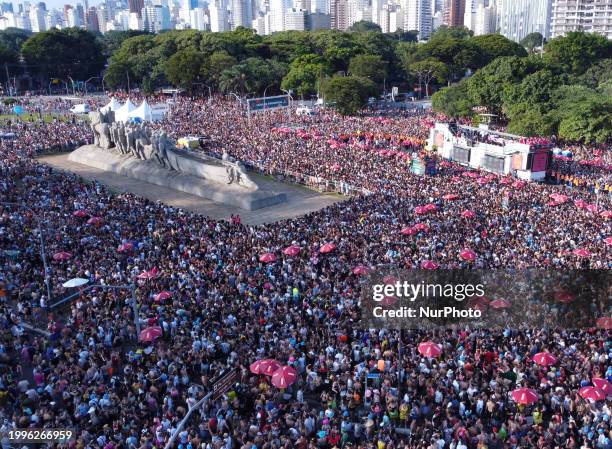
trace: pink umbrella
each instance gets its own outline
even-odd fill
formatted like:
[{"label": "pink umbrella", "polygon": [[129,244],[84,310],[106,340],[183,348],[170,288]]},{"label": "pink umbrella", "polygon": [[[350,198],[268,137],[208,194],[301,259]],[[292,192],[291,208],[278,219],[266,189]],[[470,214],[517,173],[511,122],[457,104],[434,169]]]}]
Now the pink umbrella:
[{"label": "pink umbrella", "polygon": [[87,211],[83,210],[77,210],[73,212],[73,216],[79,218],[84,218],[88,216],[88,215]]},{"label": "pink umbrella", "polygon": [[515,181],[512,186],[517,189],[522,189],[527,184],[523,181]]},{"label": "pink umbrella", "polygon": [[608,330],[612,329],[612,317],[601,317],[597,319],[596,324],[597,328]]},{"label": "pink umbrella", "polygon": [[572,294],[564,290],[558,290],[554,292],[554,299],[559,302],[564,303],[569,303],[573,302],[576,298],[575,295]]},{"label": "pink umbrella", "polygon": [[259,260],[260,262],[269,263],[275,262],[277,260],[277,256],[273,253],[267,252],[269,253],[262,254],[259,258]]},{"label": "pink umbrella", "polygon": [[419,215],[422,215],[427,213],[427,209],[423,206],[417,206],[414,210],[415,213]]},{"label": "pink umbrella", "polygon": [[594,387],[600,390],[607,396],[608,396],[612,395],[612,385],[607,379],[599,378],[592,378],[592,383]]},{"label": "pink umbrella", "polygon": [[586,208],[589,212],[596,213],[598,212],[598,209],[596,204],[588,204],[586,207]]},{"label": "pink umbrella", "polygon": [[443,199],[448,200],[450,201],[455,200],[459,198],[459,196],[455,194],[447,194],[443,196]]},{"label": "pink umbrella", "polygon": [[438,208],[435,204],[431,203],[427,204],[424,207],[427,212],[434,212],[438,210]]},{"label": "pink umbrella", "polygon": [[118,248],[117,251],[121,253],[129,252],[133,250],[133,244],[131,243],[123,243],[125,244],[121,244]]},{"label": "pink umbrella", "polygon": [[396,284],[398,280],[395,276],[389,275],[388,275],[383,278],[383,283],[384,281],[385,285],[392,285]]},{"label": "pink umbrella", "polygon": [[288,256],[293,257],[297,256],[300,252],[301,248],[299,246],[295,245],[290,245],[283,250],[283,254],[287,255]]},{"label": "pink umbrella", "polygon": [[586,209],[586,208],[588,205],[589,204],[582,200],[575,200],[574,203],[576,206],[577,207],[581,209]]},{"label": "pink umbrella", "polygon": [[469,218],[470,219],[475,217],[475,213],[472,211],[470,210],[466,210],[461,213],[461,216],[465,218]]},{"label": "pink umbrella", "polygon": [[418,233],[418,231],[412,227],[407,227],[405,228],[404,228],[399,232],[403,235],[409,236],[414,235]]},{"label": "pink umbrella", "polygon": [[538,398],[537,394],[534,390],[527,388],[519,388],[519,389],[512,391],[511,395],[514,401],[519,404],[526,405],[531,404],[537,402]]},{"label": "pink umbrella", "polygon": [[504,177],[498,182],[503,185],[508,185],[512,184],[513,180],[507,177]]},{"label": "pink umbrella", "polygon": [[159,293],[154,297],[155,302],[160,302],[163,300],[164,300],[168,299],[172,297],[172,292],[168,291],[163,291]]},{"label": "pink umbrella", "polygon": [[546,205],[551,206],[557,206],[561,204],[561,202],[554,201],[550,201],[546,203]]},{"label": "pink umbrella", "polygon": [[579,395],[585,399],[589,400],[598,401],[606,399],[606,394],[601,390],[595,387],[589,386],[579,389]]},{"label": "pink umbrella", "polygon": [[274,372],[271,382],[275,387],[284,389],[296,382],[297,378],[297,372],[293,367],[289,366],[283,366]]},{"label": "pink umbrella", "polygon": [[87,219],[87,224],[97,226],[103,223],[103,219],[100,217],[91,217],[88,221]]},{"label": "pink umbrella", "polygon": [[607,210],[602,212],[601,212],[600,216],[603,218],[607,219],[612,218],[612,210]]},{"label": "pink umbrella", "polygon": [[612,246],[612,236],[608,237],[604,240],[604,241],[607,246]]},{"label": "pink umbrella", "polygon": [[336,247],[336,245],[332,243],[328,243],[323,245],[322,245],[319,250],[320,253],[325,254],[332,252]]},{"label": "pink umbrella", "polygon": [[543,366],[548,366],[553,365],[556,363],[557,359],[551,354],[547,352],[542,352],[534,355],[533,360],[536,364]]},{"label": "pink umbrella", "polygon": [[499,309],[510,308],[511,306],[510,302],[504,299],[495,299],[489,303],[489,306],[494,309]]},{"label": "pink umbrella", "polygon": [[435,263],[434,261],[428,260],[424,260],[421,264],[421,268],[427,270],[434,270],[438,268],[439,268],[439,264]]},{"label": "pink umbrella", "polygon": [[280,368],[281,364],[277,361],[273,359],[266,359],[262,361],[261,368],[261,374],[272,376],[274,372]]},{"label": "pink umbrella", "polygon": [[390,306],[396,303],[397,302],[397,298],[394,296],[384,296],[381,302],[382,305],[385,306]]},{"label": "pink umbrella", "polygon": [[141,331],[139,337],[140,341],[147,342],[151,342],[162,335],[163,332],[161,327],[159,326],[153,326],[145,328]]},{"label": "pink umbrella", "polygon": [[442,352],[441,346],[431,341],[426,341],[428,342],[423,342],[418,345],[418,352],[422,355],[431,358],[438,357]]},{"label": "pink umbrella", "polygon": [[580,248],[582,249],[577,249],[573,251],[573,254],[577,256],[586,258],[591,256],[591,254],[588,250],[584,249]]},{"label": "pink umbrella", "polygon": [[429,229],[427,225],[423,223],[416,223],[413,228],[417,231],[425,232],[425,233],[429,231]]},{"label": "pink umbrella", "polygon": [[265,361],[263,360],[259,360],[257,361],[252,363],[249,367],[250,372],[254,374],[261,374],[262,368],[262,363]]},{"label": "pink umbrella", "polygon": [[62,251],[59,252],[58,252],[53,255],[53,259],[56,261],[64,261],[69,259],[73,256],[72,255],[70,252]]},{"label": "pink umbrella", "polygon": [[461,250],[459,254],[461,258],[467,261],[472,262],[476,260],[477,256],[475,252],[470,249],[466,248],[465,248]]},{"label": "pink umbrella", "polygon": [[369,269],[366,266],[362,265],[358,265],[352,270],[353,274],[360,276],[363,276],[368,274],[369,273]]},{"label": "pink umbrella", "polygon": [[136,277],[139,279],[144,280],[150,280],[155,278],[159,276],[159,272],[157,268],[158,267],[155,267],[149,271],[144,271]]},{"label": "pink umbrella", "polygon": [[567,201],[568,201],[568,197],[569,196],[558,193],[554,193],[549,195],[549,197],[553,199],[559,204],[563,203]]}]

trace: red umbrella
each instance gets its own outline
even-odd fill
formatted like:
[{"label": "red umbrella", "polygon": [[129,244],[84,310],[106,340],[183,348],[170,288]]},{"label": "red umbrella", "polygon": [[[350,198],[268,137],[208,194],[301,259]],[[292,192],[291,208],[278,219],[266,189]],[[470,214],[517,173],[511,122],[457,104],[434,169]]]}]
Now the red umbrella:
[{"label": "red umbrella", "polygon": [[527,184],[523,181],[515,181],[512,186],[517,189],[522,189]]},{"label": "red umbrella", "polygon": [[144,271],[136,277],[139,279],[144,280],[150,280],[155,278],[159,276],[159,272],[157,268],[158,267],[155,267],[149,271]]},{"label": "red umbrella", "polygon": [[254,374],[261,374],[261,366],[263,361],[264,363],[264,360],[259,360],[257,361],[252,363],[249,367],[250,372]]},{"label": "red umbrella", "polygon": [[88,216],[88,213],[84,210],[77,210],[73,212],[73,216],[79,218],[84,218]]},{"label": "red umbrella", "polygon": [[53,259],[56,261],[64,261],[69,259],[73,256],[72,255],[70,252],[62,251],[59,252],[58,252],[53,255]]},{"label": "red umbrella", "polygon": [[417,206],[414,210],[416,214],[420,215],[425,214],[427,213],[427,209],[423,206]]},{"label": "red umbrella", "polygon": [[172,292],[168,291],[163,291],[159,293],[154,297],[155,302],[160,302],[163,300],[164,300],[168,299],[172,297]]},{"label": "red umbrella", "polygon": [[581,209],[585,209],[588,205],[589,204],[582,200],[575,200],[574,203],[576,206],[577,207]]},{"label": "red umbrella", "polygon": [[576,299],[575,295],[564,290],[558,290],[554,292],[554,299],[559,302],[564,303],[569,303],[575,300]]},{"label": "red umbrella", "polygon": [[283,250],[283,254],[288,255],[286,256],[294,257],[298,255],[301,249],[299,246],[295,245],[290,245]]},{"label": "red umbrella", "polygon": [[144,329],[140,332],[140,336],[139,337],[140,341],[147,342],[151,342],[162,335],[163,332],[161,327],[159,326],[152,326]]},{"label": "red umbrella", "polygon": [[601,390],[595,387],[589,386],[580,389],[579,392],[580,396],[584,398],[584,399],[596,401],[605,400],[606,394]]},{"label": "red umbrella", "polygon": [[502,185],[508,185],[512,184],[512,180],[510,178],[506,177],[504,177],[498,182]]},{"label": "red umbrella", "polygon": [[97,226],[101,224],[102,224],[103,220],[101,217],[91,217],[88,221],[87,219],[87,224]]},{"label": "red umbrella", "polygon": [[274,372],[280,368],[281,364],[277,361],[273,359],[265,359],[262,361],[261,368],[261,374],[272,376]]},{"label": "red umbrella", "polygon": [[600,390],[607,396],[608,396],[612,395],[612,385],[607,379],[599,378],[592,378],[592,383],[594,387]]},{"label": "red umbrella", "polygon": [[131,243],[123,243],[125,244],[121,244],[118,248],[117,251],[121,253],[133,251],[133,244]]},{"label": "red umbrella", "polygon": [[489,304],[489,302],[487,298],[483,296],[479,296],[481,297],[473,297],[469,302],[469,304],[470,308],[478,310],[482,312],[484,312],[487,308]]},{"label": "red umbrella", "polygon": [[399,232],[403,235],[409,236],[414,235],[418,233],[418,231],[412,227],[407,227],[405,228],[404,228]]},{"label": "red umbrella", "polygon": [[501,309],[508,308],[511,306],[510,302],[504,299],[498,299],[491,301],[489,304],[490,307],[496,309]]},{"label": "red umbrella", "polygon": [[415,231],[420,231],[425,232],[425,233],[429,231],[429,229],[427,225],[423,223],[418,223],[414,225],[413,229],[417,230]]},{"label": "red umbrella", "polygon": [[612,218],[612,212],[611,210],[607,210],[602,212],[601,212],[600,216],[605,219]]},{"label": "red umbrella", "polygon": [[424,207],[427,212],[433,212],[438,210],[438,208],[435,204],[431,203],[428,204],[424,206]]},{"label": "red umbrella", "polygon": [[398,280],[395,276],[389,275],[388,275],[383,278],[383,283],[384,281],[385,285],[392,285],[396,284]]},{"label": "red umbrella", "polygon": [[431,270],[435,270],[435,269],[439,268],[439,264],[436,263],[430,260],[424,260],[423,262],[422,260],[421,267],[422,269]]},{"label": "red umbrella", "polygon": [[360,276],[366,275],[369,273],[369,269],[366,266],[362,265],[358,265],[352,270],[353,274]]},{"label": "red umbrella", "polygon": [[267,252],[269,253],[262,254],[259,258],[259,260],[260,262],[269,263],[275,262],[277,260],[277,256],[273,253]]},{"label": "red umbrella", "polygon": [[447,194],[443,196],[443,199],[448,200],[450,201],[455,200],[459,198],[459,196],[455,194]]},{"label": "red umbrella", "polygon": [[607,246],[612,246],[612,236],[608,237],[604,240],[604,241]]},{"label": "red umbrella", "polygon": [[461,213],[462,218],[463,217],[466,218],[470,218],[470,219],[475,217],[475,213],[473,211],[469,210],[466,210]]},{"label": "red umbrella", "polygon": [[431,341],[426,341],[428,342],[423,342],[418,345],[418,351],[421,355],[432,358],[439,356],[442,352],[441,346]]},{"label": "red umbrella", "polygon": [[608,330],[612,329],[612,317],[601,317],[597,319],[596,324],[597,328]]},{"label": "red umbrella", "polygon": [[549,366],[555,364],[557,360],[553,355],[547,352],[542,352],[534,355],[533,360],[536,364],[543,366]]},{"label": "red umbrella", "polygon": [[514,401],[520,404],[526,405],[531,404],[537,402],[538,398],[537,394],[534,390],[527,388],[519,388],[519,389],[512,391],[511,395]]},{"label": "red umbrella", "polygon": [[595,204],[588,204],[586,207],[587,210],[593,213],[597,213],[598,211],[597,205]]},{"label": "red umbrella", "polygon": [[591,256],[591,254],[588,250],[580,248],[573,251],[573,254],[580,257],[584,257],[586,258]]},{"label": "red umbrella", "polygon": [[286,388],[296,382],[297,378],[297,372],[293,367],[289,366],[283,366],[273,373],[271,383],[278,388]]},{"label": "red umbrella", "polygon": [[320,253],[325,254],[332,252],[336,247],[336,245],[332,243],[328,243],[323,245],[322,245],[319,250]]},{"label": "red umbrella", "polygon": [[475,252],[470,249],[466,248],[465,248],[461,250],[459,254],[461,258],[467,261],[471,262],[475,261],[477,256]]},{"label": "red umbrella", "polygon": [[384,296],[381,302],[382,305],[385,306],[390,306],[396,303],[398,299],[394,296]]}]

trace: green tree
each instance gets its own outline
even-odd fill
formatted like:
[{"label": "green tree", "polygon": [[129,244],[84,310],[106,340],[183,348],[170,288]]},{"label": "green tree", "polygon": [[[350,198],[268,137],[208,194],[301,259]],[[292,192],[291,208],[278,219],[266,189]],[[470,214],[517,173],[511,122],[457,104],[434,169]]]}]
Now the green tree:
[{"label": "green tree", "polygon": [[376,84],[380,84],[386,76],[386,64],[380,56],[376,55],[367,55],[358,55],[351,58],[349,65],[349,71],[353,76],[365,78],[369,79]]},{"label": "green tree", "polygon": [[335,108],[344,116],[356,114],[360,110],[367,105],[368,98],[376,93],[376,88],[373,82],[367,79],[351,76],[335,76],[325,81],[322,86],[324,95],[326,101],[335,103]]},{"label": "green tree", "polygon": [[290,63],[298,57],[313,53],[314,49],[311,38],[311,33],[307,33],[298,31],[285,31],[271,34],[264,38],[264,43],[268,46],[271,57],[281,62]]},{"label": "green tree", "polygon": [[349,32],[380,32],[382,31],[380,26],[370,21],[365,20],[361,20],[356,22],[348,28]]},{"label": "green tree", "polygon": [[604,143],[609,141],[612,137],[612,101],[608,98],[602,97],[599,98],[576,103],[570,108],[563,112],[559,125],[559,136],[567,140],[578,141]]},{"label": "green tree", "polygon": [[348,70],[349,60],[356,55],[364,52],[354,38],[360,34],[343,32],[336,30],[327,30],[313,33],[313,45],[316,53],[323,56],[328,64],[332,67],[333,71],[344,71]]},{"label": "green tree", "polygon": [[504,105],[509,117],[512,118],[529,110],[537,111],[543,115],[554,108],[553,97],[555,91],[562,83],[562,79],[547,69],[544,69],[524,77],[520,84],[515,84],[506,88],[504,92]]},{"label": "green tree", "polygon": [[460,83],[447,87],[441,89],[432,95],[432,107],[435,111],[443,113],[448,116],[453,118],[468,117],[473,115],[472,107],[476,106],[470,102],[467,90],[467,82],[465,81],[460,82]]},{"label": "green tree", "polygon": [[542,114],[541,111],[533,109],[526,109],[515,115],[508,124],[508,131],[519,135],[530,136],[550,136],[555,134],[558,124],[553,115],[547,114]]},{"label": "green tree", "polygon": [[205,75],[211,85],[211,87],[218,88],[222,73],[226,70],[228,70],[237,64],[237,59],[225,52],[215,52],[210,57],[207,62],[202,68]]},{"label": "green tree", "polygon": [[33,72],[45,78],[54,78],[79,80],[83,81],[101,73],[105,61],[101,46],[93,33],[77,28],[70,28],[61,30],[55,29],[35,34],[24,43],[21,50],[25,60]]},{"label": "green tree", "polygon": [[323,58],[315,54],[309,54],[296,58],[290,65],[289,71],[285,76],[282,81],[281,87],[286,90],[292,89],[301,97],[307,96],[316,93],[319,87],[320,80],[331,72],[330,68],[325,62]]},{"label": "green tree", "polygon": [[18,64],[18,56],[16,52],[15,52],[1,41],[0,42],[0,79],[3,83],[7,81],[7,70],[9,74],[9,78],[13,74],[20,73],[20,68]]},{"label": "green tree", "polygon": [[544,38],[542,34],[538,32],[530,33],[526,36],[520,41],[520,45],[526,49],[529,53],[533,53],[537,47],[542,46],[545,42]]},{"label": "green tree", "polygon": [[31,31],[10,27],[4,30],[0,31],[0,43],[3,43],[9,49],[16,54],[19,54],[21,47],[26,40],[32,35]]},{"label": "green tree", "polygon": [[202,67],[204,63],[205,59],[203,54],[194,50],[179,50],[164,63],[164,73],[167,79],[174,85],[185,89],[187,92],[192,93],[194,84],[201,80]]},{"label": "green tree", "polygon": [[571,32],[566,35],[552,39],[545,46],[545,51],[544,58],[548,63],[561,67],[564,72],[573,75],[581,75],[592,65],[601,59],[612,57],[612,43],[606,37],[596,34],[580,32]]},{"label": "green tree", "polygon": [[522,57],[527,56],[527,53],[523,47],[515,42],[510,40],[503,36],[498,34],[491,34],[487,35],[476,36],[470,39],[470,43],[475,46],[481,53],[481,62],[482,66],[486,65],[498,57],[507,56],[515,56]]},{"label": "green tree", "polygon": [[594,64],[582,75],[578,79],[579,83],[594,89],[606,82],[612,80],[612,58],[607,58],[601,60]]},{"label": "green tree", "polygon": [[450,27],[443,25],[438,27],[434,33],[430,37],[430,41],[434,40],[438,40],[442,41],[450,39],[454,39],[465,40],[469,39],[474,33],[465,26],[456,26]]},{"label": "green tree", "polygon": [[239,91],[242,95],[248,93],[260,94],[269,86],[279,86],[288,69],[286,65],[277,61],[271,60],[265,60],[261,58],[249,58],[244,61],[235,65],[229,69],[223,71],[220,78],[219,87],[223,92]]},{"label": "green tree", "polygon": [[129,30],[125,31],[115,30],[110,30],[105,33],[101,39],[101,43],[103,50],[103,52],[106,57],[110,57],[114,53],[121,47],[121,45],[125,40],[136,36],[149,34],[148,32],[139,30]]},{"label": "green tree", "polygon": [[430,58],[425,60],[414,63],[410,66],[410,73],[414,75],[419,80],[419,84],[423,83],[425,85],[426,97],[429,97],[429,86],[432,80],[435,80],[440,83],[443,83],[448,73],[447,66],[438,60]]}]

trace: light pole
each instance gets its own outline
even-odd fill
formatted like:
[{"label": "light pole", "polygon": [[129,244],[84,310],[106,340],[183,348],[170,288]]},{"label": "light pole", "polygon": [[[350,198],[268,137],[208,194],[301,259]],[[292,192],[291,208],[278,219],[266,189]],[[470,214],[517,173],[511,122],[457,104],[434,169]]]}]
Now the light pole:
[{"label": "light pole", "polygon": [[264,103],[264,111],[266,108],[266,93],[268,88],[273,86],[275,84],[271,84],[269,85],[265,88],[263,93]]},{"label": "light pole", "polygon": [[87,95],[87,83],[92,80],[94,79],[98,79],[101,77],[95,76],[93,77],[91,77],[84,82],[85,92]]},{"label": "light pole", "polygon": [[[43,264],[45,284],[47,292],[48,300],[47,304],[50,304],[52,297],[51,289],[49,279],[49,271],[46,259],[45,247],[43,229],[40,220],[36,220],[38,221],[38,231],[39,235],[41,256]],[[27,210],[31,212],[34,219],[36,214],[34,210],[27,206],[18,203],[8,202],[2,202],[1,205],[6,206],[15,206],[20,207]]]},{"label": "light pole", "polygon": [[[87,291],[94,288],[118,290],[127,290],[131,291],[131,304],[133,312],[137,338],[137,341],[140,335],[140,327],[139,314],[136,296],[136,282],[134,278],[131,284],[127,285],[113,285],[95,284],[89,285],[84,289],[76,293],[70,295],[51,305],[50,308],[54,308],[64,303],[69,301]],[[89,280],[80,278],[75,278],[64,283],[63,286],[67,288],[89,284]]]},{"label": "light pole", "polygon": [[288,105],[287,114],[289,118],[290,114],[293,100],[292,95],[292,90],[286,90],[281,88],[281,91],[287,94],[288,98]]}]

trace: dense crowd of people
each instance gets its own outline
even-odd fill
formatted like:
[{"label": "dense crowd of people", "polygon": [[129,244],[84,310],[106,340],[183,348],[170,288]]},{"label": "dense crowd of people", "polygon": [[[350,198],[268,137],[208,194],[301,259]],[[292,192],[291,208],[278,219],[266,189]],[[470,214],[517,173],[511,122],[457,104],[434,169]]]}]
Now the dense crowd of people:
[{"label": "dense crowd of people", "polygon": [[[559,185],[525,183],[440,161],[435,177],[410,174],[407,153],[420,151],[434,117],[414,116],[344,118],[328,111],[309,117],[277,112],[248,115],[229,101],[176,100],[169,116],[158,125],[174,136],[202,135],[206,152],[227,153],[266,173],[319,178],[348,184],[363,192],[314,213],[261,226],[215,220],[126,193],[113,194],[106,187],[36,162],[35,155],[51,150],[68,149],[92,140],[87,123],[76,121],[10,125],[15,138],[0,140],[0,369],[1,431],[13,428],[73,428],[78,436],[66,444],[71,449],[162,449],[192,406],[211,390],[211,383],[222,373],[237,367],[239,376],[224,395],[206,403],[191,415],[172,446],[181,449],[281,449],[340,448],[381,449],[612,448],[611,400],[585,400],[577,391],[597,378],[612,380],[612,341],[608,330],[591,327],[582,329],[526,328],[414,330],[370,329],[359,326],[361,278],[353,273],[357,266],[419,269],[427,261],[442,269],[611,269],[612,221],[601,213],[612,209],[610,197]],[[260,359],[274,359],[297,370],[297,380],[287,389],[276,388],[265,374],[252,374],[250,365]],[[45,307],[74,292],[61,284],[77,277],[98,285],[137,284],[137,317],[128,291],[94,287],[63,306],[49,310]],[[509,392],[521,387],[535,389],[539,399],[525,406],[514,401]],[[43,228],[52,298],[48,297],[37,229]],[[149,343],[137,340],[137,327],[160,326],[163,335]],[[424,340],[439,343],[442,355],[428,358],[416,349]],[[557,359],[549,367],[533,363],[532,356],[545,350]],[[607,302],[593,304],[595,316],[610,316],[612,306]],[[24,321],[47,330],[47,336],[24,331]],[[459,256],[464,248],[476,255],[471,261]],[[416,213],[417,206],[435,205],[428,213]],[[265,252],[277,256],[270,262],[259,261]],[[300,248],[291,256],[282,251],[292,245]],[[551,193],[568,196],[551,204]],[[401,233],[419,224],[418,233]],[[332,244],[330,252],[320,252],[324,244]]]}]

